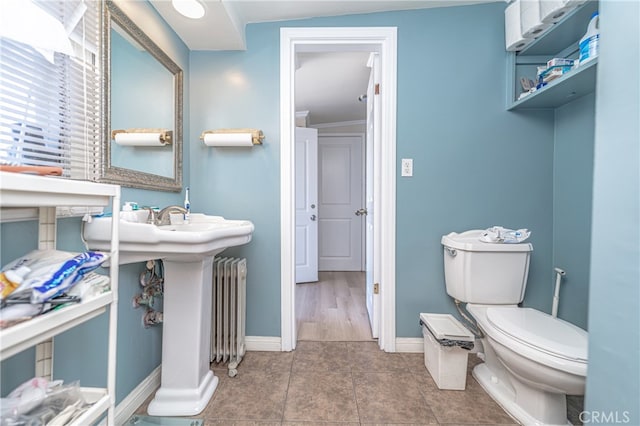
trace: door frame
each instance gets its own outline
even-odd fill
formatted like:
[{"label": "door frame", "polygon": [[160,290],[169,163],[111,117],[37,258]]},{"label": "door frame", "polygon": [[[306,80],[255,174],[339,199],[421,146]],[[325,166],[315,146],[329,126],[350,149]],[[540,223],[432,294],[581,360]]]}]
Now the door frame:
[{"label": "door frame", "polygon": [[381,304],[379,347],[386,352],[395,352],[396,326],[395,304],[396,220],[396,148],[397,32],[397,27],[328,27],[310,28],[280,28],[280,113],[281,229],[281,349],[288,352],[296,348],[295,286],[295,146],[295,84],[296,52],[347,51],[375,51],[380,54],[381,72],[381,142],[380,152],[374,152],[374,157],[379,157],[381,166],[380,175],[381,212],[375,212],[381,216],[381,240],[374,242],[381,249],[381,259],[385,259],[381,266],[380,298]]}]

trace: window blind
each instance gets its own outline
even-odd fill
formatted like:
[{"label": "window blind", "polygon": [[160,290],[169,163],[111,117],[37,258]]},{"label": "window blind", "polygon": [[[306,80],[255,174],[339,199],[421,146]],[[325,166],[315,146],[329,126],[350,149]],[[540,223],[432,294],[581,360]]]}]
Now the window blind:
[{"label": "window blind", "polygon": [[45,28],[29,14],[24,23],[25,37],[12,34],[0,36],[0,164],[37,166],[41,165],[61,167],[65,178],[92,180],[96,178],[100,136],[100,108],[99,1],[89,0],[38,0],[31,4],[55,19],[54,24],[62,27],[55,29],[62,31],[67,48],[54,48],[40,44],[36,35],[45,36],[53,29]]}]

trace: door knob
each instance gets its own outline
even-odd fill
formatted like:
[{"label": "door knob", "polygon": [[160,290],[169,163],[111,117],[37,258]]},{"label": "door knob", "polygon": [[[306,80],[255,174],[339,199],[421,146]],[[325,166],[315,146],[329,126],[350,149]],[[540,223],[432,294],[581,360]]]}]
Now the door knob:
[{"label": "door knob", "polygon": [[355,213],[356,216],[367,215],[367,209],[365,208],[360,208],[362,209],[358,209]]},{"label": "door knob", "polygon": [[316,221],[316,215],[311,215],[310,219],[312,220],[310,221]]}]

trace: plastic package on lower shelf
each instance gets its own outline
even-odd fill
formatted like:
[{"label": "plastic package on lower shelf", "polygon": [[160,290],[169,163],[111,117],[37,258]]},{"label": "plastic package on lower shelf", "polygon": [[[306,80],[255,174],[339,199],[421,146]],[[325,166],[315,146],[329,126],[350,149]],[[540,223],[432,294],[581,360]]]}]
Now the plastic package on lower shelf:
[{"label": "plastic package on lower shelf", "polygon": [[82,415],[72,421],[69,425],[80,426],[90,425],[96,423],[104,414],[110,404],[109,397],[105,388],[79,388],[86,402],[92,405],[82,414]]},{"label": "plastic package on lower shelf", "polygon": [[87,425],[94,424],[104,413],[110,403],[106,388],[81,388],[78,382],[65,383],[61,380],[50,381],[45,378],[35,377],[25,382],[16,388],[5,397],[1,399],[0,408],[0,415],[2,425],[54,425],[58,426],[71,425]]}]

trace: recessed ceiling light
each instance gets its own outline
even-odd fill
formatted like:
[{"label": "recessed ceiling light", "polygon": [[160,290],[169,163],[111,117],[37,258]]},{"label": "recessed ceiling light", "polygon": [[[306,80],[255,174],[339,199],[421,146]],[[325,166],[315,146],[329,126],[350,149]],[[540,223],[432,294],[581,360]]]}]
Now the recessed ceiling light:
[{"label": "recessed ceiling light", "polygon": [[205,14],[205,9],[202,3],[198,0],[172,0],[172,4],[175,10],[184,16],[189,18],[196,19],[202,18]]}]

